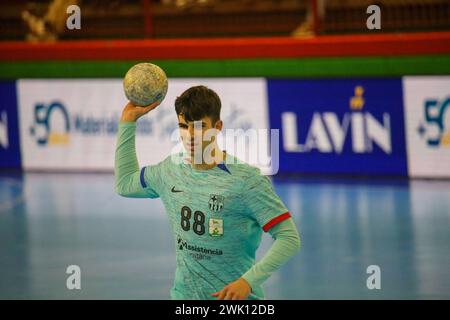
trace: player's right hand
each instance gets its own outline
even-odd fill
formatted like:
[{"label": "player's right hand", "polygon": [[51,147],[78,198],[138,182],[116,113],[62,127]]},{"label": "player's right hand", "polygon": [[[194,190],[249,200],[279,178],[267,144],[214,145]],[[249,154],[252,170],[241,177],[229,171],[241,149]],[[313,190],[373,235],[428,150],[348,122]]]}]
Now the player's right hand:
[{"label": "player's right hand", "polygon": [[140,117],[146,114],[150,111],[156,108],[161,102],[162,101],[156,101],[154,103],[144,107],[136,106],[130,102],[124,107],[120,121],[123,122],[133,122],[137,121]]}]

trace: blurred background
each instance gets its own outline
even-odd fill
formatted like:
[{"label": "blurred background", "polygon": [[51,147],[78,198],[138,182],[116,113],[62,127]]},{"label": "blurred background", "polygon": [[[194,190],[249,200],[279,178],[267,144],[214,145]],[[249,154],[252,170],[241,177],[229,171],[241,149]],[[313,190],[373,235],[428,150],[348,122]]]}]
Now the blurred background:
[{"label": "blurred background", "polygon": [[58,31],[58,38],[64,39],[173,38],[184,38],[270,36],[287,36],[311,33],[318,34],[340,34],[369,33],[366,27],[367,7],[376,4],[382,11],[383,28],[378,32],[444,31],[450,27],[450,3],[445,0],[382,0],[378,1],[362,0],[180,0],[143,1],[133,0],[105,0],[49,1],[43,0],[29,1],[20,0],[16,1],[1,1],[1,40],[22,40],[30,31],[23,16],[24,11],[39,18],[48,17],[51,22],[56,21],[57,11],[64,17],[67,5],[76,4],[82,8],[83,28],[75,33],[64,30]]},{"label": "blurred background", "polygon": [[[173,100],[191,86],[202,84],[214,89],[221,98],[224,129],[242,129],[235,145],[223,134],[221,144],[227,151],[258,167],[272,178],[275,189],[290,211],[302,236],[302,250],[265,283],[267,299],[450,299],[450,2],[445,0],[400,0],[381,1],[352,0],[163,0],[159,1],[89,0],[1,1],[0,7],[0,299],[168,299],[175,269],[175,241],[161,200],[123,199],[114,192],[114,155],[118,121],[126,100],[121,82],[127,70],[138,62],[153,62],[164,69],[169,79],[169,92],[160,107],[138,121],[136,145],[140,167],[157,163],[179,147]],[[71,264],[81,269],[81,289],[71,290],[67,287]],[[380,287],[374,288],[367,283],[372,265],[380,268]],[[266,233],[256,257],[262,257],[273,241]],[[257,138],[245,135],[246,130],[257,129],[264,133]]]}]

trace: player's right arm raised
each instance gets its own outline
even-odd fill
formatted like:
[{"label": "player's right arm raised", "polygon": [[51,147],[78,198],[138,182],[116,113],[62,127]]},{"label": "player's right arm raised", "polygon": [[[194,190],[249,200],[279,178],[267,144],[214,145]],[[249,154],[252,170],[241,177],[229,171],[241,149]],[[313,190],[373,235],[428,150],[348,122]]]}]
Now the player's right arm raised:
[{"label": "player's right arm raised", "polygon": [[130,103],[127,104],[123,110],[119,125],[115,157],[115,191],[122,196],[128,197],[141,198],[149,197],[149,191],[144,189],[141,182],[142,177],[140,172],[135,149],[135,142],[136,122],[139,118],[157,107],[160,103],[159,101],[145,107],[137,107]]}]

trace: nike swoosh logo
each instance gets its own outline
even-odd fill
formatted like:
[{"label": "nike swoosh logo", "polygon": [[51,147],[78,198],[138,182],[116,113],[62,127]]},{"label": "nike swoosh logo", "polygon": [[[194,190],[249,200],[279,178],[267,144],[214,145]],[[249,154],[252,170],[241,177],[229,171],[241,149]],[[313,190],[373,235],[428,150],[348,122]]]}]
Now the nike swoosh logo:
[{"label": "nike swoosh logo", "polygon": [[181,190],[175,190],[175,186],[173,187],[172,187],[171,191],[174,192],[184,192]]}]

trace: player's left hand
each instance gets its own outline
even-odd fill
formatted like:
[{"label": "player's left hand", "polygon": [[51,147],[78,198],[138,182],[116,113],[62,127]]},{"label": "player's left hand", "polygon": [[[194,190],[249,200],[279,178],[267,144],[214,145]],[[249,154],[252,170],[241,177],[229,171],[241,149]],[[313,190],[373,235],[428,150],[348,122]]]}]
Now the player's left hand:
[{"label": "player's left hand", "polygon": [[221,290],[212,294],[212,296],[218,297],[217,300],[243,300],[247,298],[251,292],[251,287],[247,281],[241,278],[227,285]]}]

